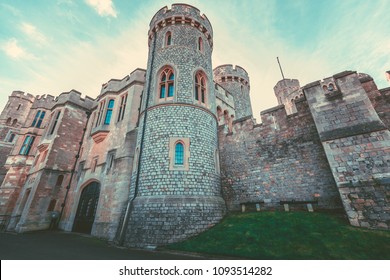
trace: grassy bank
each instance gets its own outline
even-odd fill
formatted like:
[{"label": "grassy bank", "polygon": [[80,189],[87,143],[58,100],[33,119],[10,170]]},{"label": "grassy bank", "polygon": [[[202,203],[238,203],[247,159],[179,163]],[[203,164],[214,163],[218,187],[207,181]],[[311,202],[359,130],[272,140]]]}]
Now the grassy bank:
[{"label": "grassy bank", "polygon": [[291,212],[261,212],[256,213],[232,214],[225,218],[222,222],[206,232],[186,241],[168,246],[169,249],[233,256],[255,259],[385,259],[390,259],[390,231],[377,231],[351,227],[343,216],[325,213]]}]

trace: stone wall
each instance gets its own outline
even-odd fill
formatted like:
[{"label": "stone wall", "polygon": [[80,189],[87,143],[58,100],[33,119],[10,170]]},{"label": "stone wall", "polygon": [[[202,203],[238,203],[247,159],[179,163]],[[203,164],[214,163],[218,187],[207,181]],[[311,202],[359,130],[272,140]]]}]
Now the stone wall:
[{"label": "stone wall", "polygon": [[264,202],[264,207],[277,209],[281,207],[278,202],[285,200],[308,201],[318,201],[318,206],[313,207],[331,209],[341,207],[338,193],[323,149],[313,120],[308,109],[307,102],[301,98],[297,103],[298,113],[287,116],[283,105],[268,110],[261,113],[262,123],[257,125],[249,118],[234,123],[233,132],[227,134],[221,126],[219,130],[219,140],[222,174],[222,185],[224,197],[230,210],[239,210],[239,203],[252,202]]},{"label": "stone wall", "polygon": [[[303,88],[307,99],[323,145],[345,209],[351,224],[357,226],[389,229],[390,223],[390,209],[389,205],[390,189],[390,174],[389,170],[390,162],[390,133],[387,127],[379,117],[373,105],[371,100],[378,98],[377,107],[380,111],[381,95],[375,97],[373,92],[367,84],[363,86],[356,72],[347,71],[308,85]],[[324,90],[322,85],[332,82],[335,88],[332,92]]]}]

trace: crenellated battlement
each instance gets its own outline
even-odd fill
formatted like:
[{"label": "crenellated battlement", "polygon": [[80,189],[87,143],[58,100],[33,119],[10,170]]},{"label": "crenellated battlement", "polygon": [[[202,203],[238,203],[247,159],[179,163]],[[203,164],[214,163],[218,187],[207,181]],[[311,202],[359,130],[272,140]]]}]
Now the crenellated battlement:
[{"label": "crenellated battlement", "polygon": [[31,109],[35,109],[40,108],[51,110],[51,109],[55,104],[55,97],[51,95],[47,94],[43,94],[45,95],[37,95]]},{"label": "crenellated battlement", "polygon": [[52,109],[52,110],[56,108],[58,106],[62,106],[68,103],[69,103],[87,110],[91,110],[92,108],[96,106],[97,103],[94,98],[87,96],[84,98],[81,97],[81,93],[73,89],[69,92],[65,92],[61,93],[58,97],[55,98],[55,104]]},{"label": "crenellated battlement", "polygon": [[246,70],[240,66],[234,66],[231,64],[224,64],[226,65],[221,65],[213,69],[214,77],[215,81],[219,83],[228,82],[240,82],[245,85],[249,87],[250,85],[249,80],[249,76]]},{"label": "crenellated battlement", "polygon": [[199,9],[187,4],[172,4],[171,10],[166,6],[162,8],[155,14],[150,23],[149,36],[149,47],[154,32],[169,25],[181,24],[183,25],[187,24],[199,29],[200,31],[204,33],[212,50],[213,44],[213,32],[211,24],[206,16],[206,15],[200,13]]},{"label": "crenellated battlement", "polygon": [[143,84],[145,83],[145,78],[146,70],[140,68],[138,68],[126,76],[122,79],[111,79],[106,83],[102,84],[101,92],[97,99],[101,98],[103,96],[108,93],[116,93],[129,86],[132,84],[136,83]]},{"label": "crenellated battlement", "polygon": [[30,102],[34,102],[35,100],[35,96],[29,93],[26,93],[22,91],[13,91],[10,96],[11,97],[24,99],[30,101]]}]

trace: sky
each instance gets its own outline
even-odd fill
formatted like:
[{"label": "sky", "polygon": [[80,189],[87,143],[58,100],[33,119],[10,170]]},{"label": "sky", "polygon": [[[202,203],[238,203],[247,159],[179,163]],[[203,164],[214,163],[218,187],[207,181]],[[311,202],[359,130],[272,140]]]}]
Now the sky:
[{"label": "sky", "polygon": [[[212,58],[213,68],[223,64],[238,65],[246,69],[250,76],[252,106],[254,117],[260,121],[259,112],[278,105],[272,88],[282,77],[275,57],[279,57],[286,78],[299,79],[301,86],[346,70],[351,70],[372,75],[379,88],[390,87],[390,82],[386,80],[385,72],[390,70],[390,2],[386,0],[247,0],[186,0],[185,2],[196,7],[207,16],[212,25],[214,34],[214,48]],[[146,68],[147,56],[147,36],[150,20],[160,8],[185,1],[129,0],[0,0],[0,109],[4,108],[10,94],[16,89],[36,95],[50,94],[55,96],[73,89],[91,97],[98,96],[102,84],[113,78],[121,79],[137,68]]]}]

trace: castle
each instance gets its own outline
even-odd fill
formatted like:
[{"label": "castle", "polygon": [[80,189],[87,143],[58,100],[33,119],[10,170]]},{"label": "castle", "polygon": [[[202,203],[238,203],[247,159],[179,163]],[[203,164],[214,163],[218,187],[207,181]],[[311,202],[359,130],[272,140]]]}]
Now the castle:
[{"label": "castle", "polygon": [[48,229],[55,222],[60,230],[82,232],[131,246],[159,245],[180,241],[206,230],[216,224],[230,211],[257,211],[306,207],[310,211],[324,209],[344,209],[351,225],[366,228],[390,229],[390,87],[379,90],[370,75],[347,71],[301,87],[298,80],[284,79],[277,83],[274,90],[279,105],[262,112],[260,125],[253,118],[250,97],[250,80],[247,72],[239,66],[222,65],[213,69],[211,61],[213,46],[213,29],[207,17],[196,8],[185,4],[174,4],[171,8],[163,7],[152,18],[148,35],[149,49],[147,70],[136,69],[123,79],[113,79],[104,84],[97,98],[81,98],[81,94],[74,90],[55,96],[35,96],[17,91],[13,92],[0,116],[0,216],[6,229],[18,232]]}]

